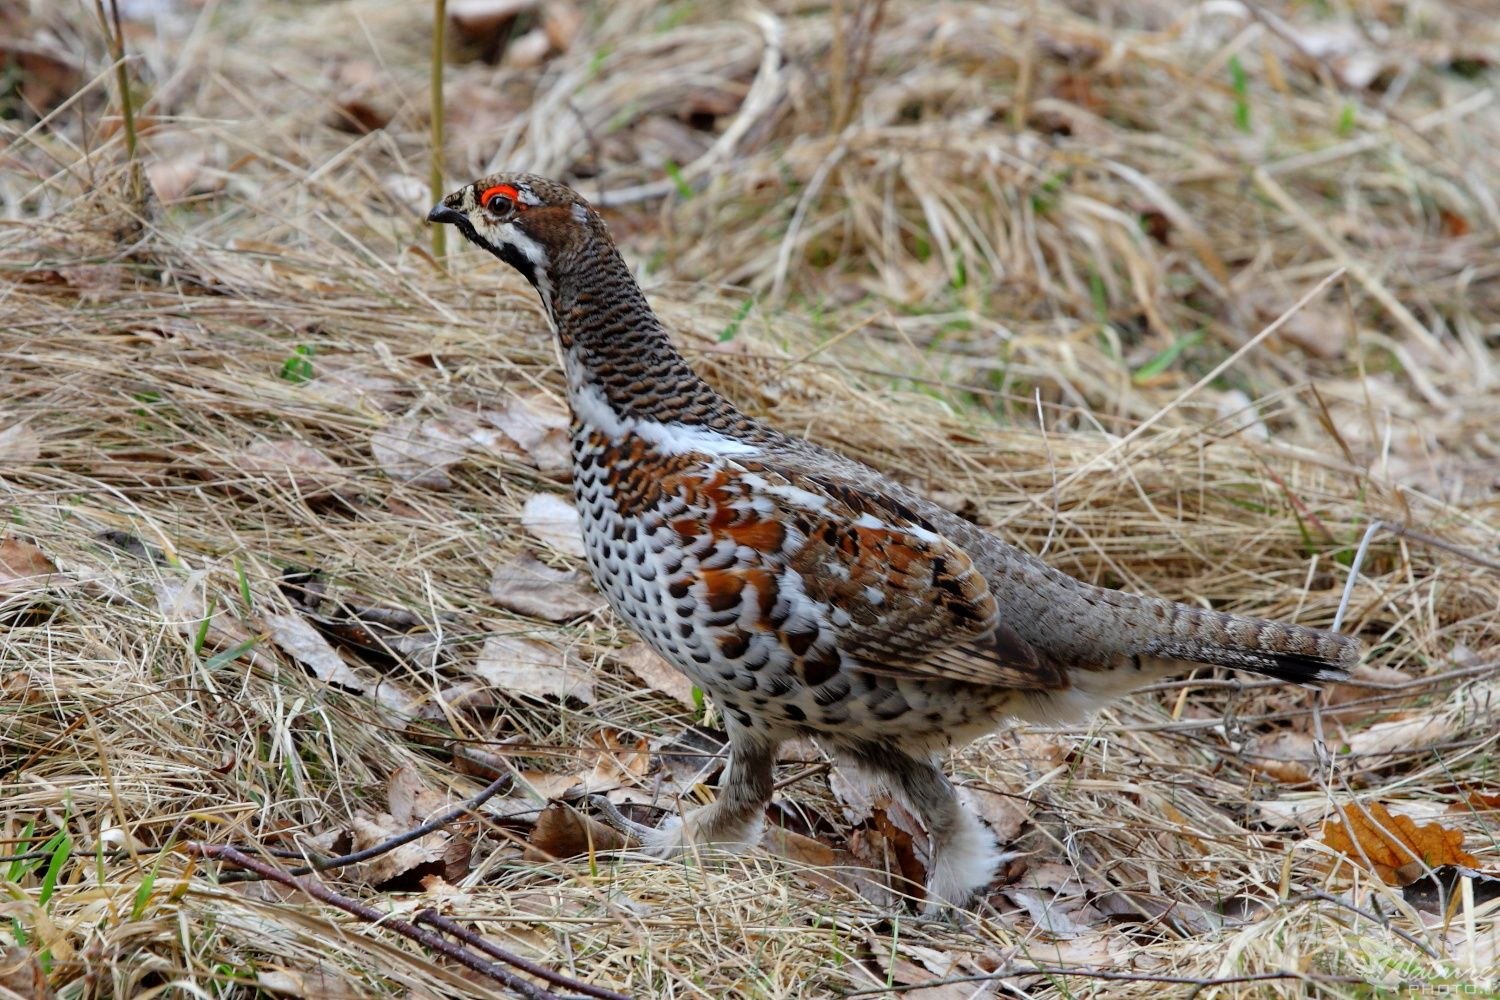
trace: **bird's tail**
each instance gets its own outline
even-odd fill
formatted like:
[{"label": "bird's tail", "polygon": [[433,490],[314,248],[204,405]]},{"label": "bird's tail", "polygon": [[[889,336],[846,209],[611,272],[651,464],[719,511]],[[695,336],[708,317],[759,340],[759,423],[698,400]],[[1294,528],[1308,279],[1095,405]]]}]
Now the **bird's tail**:
[{"label": "bird's tail", "polygon": [[1228,667],[1258,673],[1293,683],[1305,684],[1341,680],[1360,659],[1361,647],[1357,639],[1328,631],[1271,621],[1245,618],[1187,605],[1162,602],[1154,635],[1141,651],[1147,655]]}]

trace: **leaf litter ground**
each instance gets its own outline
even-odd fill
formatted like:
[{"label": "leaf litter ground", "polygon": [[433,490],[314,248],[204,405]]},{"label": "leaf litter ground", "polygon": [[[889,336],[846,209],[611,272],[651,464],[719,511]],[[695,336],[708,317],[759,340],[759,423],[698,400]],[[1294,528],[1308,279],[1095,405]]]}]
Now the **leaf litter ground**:
[{"label": "leaf litter ground", "polygon": [[[431,908],[566,975],[640,996],[1145,995],[1214,980],[1216,995],[1363,995],[1364,982],[1493,983],[1497,974],[1495,704],[1500,632],[1495,249],[1495,26],[1418,6],[1082,9],[1073,4],[776,6],[754,17],[717,4],[540,5],[482,60],[449,69],[449,171],[455,184],[501,162],[574,178],[601,201],[669,326],[718,386],[755,414],[871,461],[1083,578],[1323,626],[1333,621],[1361,536],[1375,519],[1405,528],[1374,537],[1343,622],[1372,649],[1356,681],[1320,696],[1204,672],[1143,694],[1077,729],[1000,732],[952,759],[971,806],[1025,855],[965,925],[918,925],[901,906],[925,873],[925,835],[908,814],[804,746],[787,749],[766,843],[746,857],[680,864],[618,859],[616,833],[582,814],[595,794],[641,822],[704,797],[720,752],[713,713],[581,589],[565,494],[562,390],[551,341],[529,292],[492,260],[464,252],[437,266],[425,248],[425,12],[371,1],[336,5],[159,3],[125,12],[154,201],[131,205],[94,22],[59,12],[0,14],[32,69],[4,124],[0,456],[9,521],[0,549],[0,835],[9,851],[3,985],[23,995],[124,996],[177,981],[214,995],[503,995],[429,952],[276,883],[236,881],[170,847],[190,840],[325,855],[380,842],[510,773],[510,788],[473,814],[372,862],[321,875],[324,884],[401,919]],[[1342,278],[1217,376],[1204,377],[1336,268]]]}]

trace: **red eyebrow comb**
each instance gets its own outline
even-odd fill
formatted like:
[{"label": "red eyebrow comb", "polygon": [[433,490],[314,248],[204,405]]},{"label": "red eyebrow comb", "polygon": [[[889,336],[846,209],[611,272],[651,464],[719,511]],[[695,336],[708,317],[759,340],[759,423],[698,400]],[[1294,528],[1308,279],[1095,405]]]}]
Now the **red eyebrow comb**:
[{"label": "red eyebrow comb", "polygon": [[504,196],[519,207],[523,207],[520,203],[519,192],[513,185],[501,184],[486,189],[481,195],[480,200],[483,207],[488,207],[490,200],[496,196]]}]

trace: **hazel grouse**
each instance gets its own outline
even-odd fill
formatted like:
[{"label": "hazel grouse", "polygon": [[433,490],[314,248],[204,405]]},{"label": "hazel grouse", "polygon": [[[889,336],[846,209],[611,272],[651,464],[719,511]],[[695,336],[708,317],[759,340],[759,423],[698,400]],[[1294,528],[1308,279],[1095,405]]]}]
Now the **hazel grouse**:
[{"label": "hazel grouse", "polygon": [[962,904],[988,883],[1003,858],[987,828],[962,809],[938,762],[942,750],[991,731],[1008,718],[1048,722],[1075,718],[1186,663],[1215,664],[1302,684],[1341,677],[1360,655],[1355,640],[1325,631],[1241,617],[1082,583],[864,465],[750,418],[698,376],[670,341],[595,210],[571,188],[535,175],[500,172],[448,194],[428,215],[520,271],[537,291],[562,348],[570,403],[573,484],[590,571],[612,608],[653,648],[713,698],[723,714],[731,755],[715,802],[653,832],[650,845],[665,856],[689,844],[742,845],[757,840],[780,742],[810,734],[840,758],[881,777],[924,821],[933,849],[927,893],[930,909]]}]

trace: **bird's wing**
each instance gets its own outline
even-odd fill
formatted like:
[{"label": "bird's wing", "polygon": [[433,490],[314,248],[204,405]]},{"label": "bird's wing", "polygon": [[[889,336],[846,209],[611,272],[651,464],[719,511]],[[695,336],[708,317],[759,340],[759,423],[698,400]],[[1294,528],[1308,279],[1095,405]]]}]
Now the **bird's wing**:
[{"label": "bird's wing", "polygon": [[964,550],[936,531],[899,499],[874,490],[852,487],[830,476],[807,472],[772,461],[739,460],[719,465],[711,477],[691,485],[690,496],[679,492],[686,483],[673,486],[696,516],[671,522],[686,548],[705,547],[704,532],[757,554],[750,566],[742,558],[736,569],[698,568],[694,581],[711,607],[731,611],[749,586],[758,596],[774,628],[796,630],[794,599],[810,599],[840,652],[862,670],[893,676],[940,678],[988,687],[1050,689],[1067,686],[1061,672],[1003,621],[987,582]]},{"label": "bird's wing", "polygon": [[911,506],[886,493],[851,485],[830,476],[783,469],[793,483],[817,491],[832,501],[823,523],[834,532],[805,544],[794,564],[803,567],[808,592],[869,621],[868,626],[846,630],[841,647],[869,671],[895,676],[928,676],[985,686],[1031,689],[1056,689],[1068,685],[1061,671],[1003,620],[996,600],[968,553],[925,521]]}]

